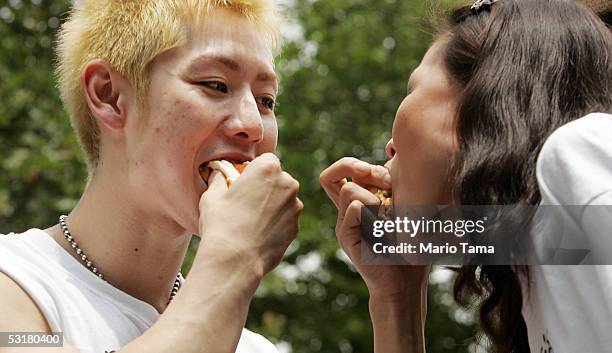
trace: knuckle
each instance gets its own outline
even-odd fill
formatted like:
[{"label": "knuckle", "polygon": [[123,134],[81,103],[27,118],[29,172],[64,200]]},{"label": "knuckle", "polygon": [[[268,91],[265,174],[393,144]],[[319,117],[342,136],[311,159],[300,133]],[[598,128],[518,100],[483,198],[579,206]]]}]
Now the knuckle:
[{"label": "knuckle", "polygon": [[280,171],[280,162],[278,159],[266,158],[261,161],[261,166],[264,172],[268,174],[274,174]]},{"label": "knuckle", "polygon": [[267,153],[262,154],[260,158],[265,161],[270,161],[268,162],[280,164],[280,160],[279,159],[275,154],[269,152]]},{"label": "knuckle", "polygon": [[339,160],[340,164],[344,164],[348,165],[352,164],[357,161],[357,159],[353,157],[344,157]]},{"label": "knuckle", "polygon": [[331,167],[328,167],[320,172],[319,177],[319,182],[321,183],[325,183],[327,179],[327,176]]},{"label": "knuckle", "polygon": [[352,211],[359,210],[361,208],[362,204],[359,200],[354,200],[352,201],[351,201],[348,207],[348,209]]},{"label": "knuckle", "polygon": [[298,191],[300,186],[299,182],[295,179],[288,173],[284,171],[282,172],[281,173],[280,180],[280,184],[287,189],[293,192],[297,192]]},{"label": "knuckle", "polygon": [[303,202],[299,199],[297,199],[296,204],[296,210],[298,214],[303,212],[302,211],[304,210],[304,206]]},{"label": "knuckle", "polygon": [[256,156],[249,164],[256,163],[260,163],[264,161],[270,160],[277,159],[277,158],[274,154],[269,152],[265,152]]},{"label": "knuckle", "polygon": [[290,179],[289,185],[291,190],[297,192],[300,188],[300,183],[296,180],[293,178]]},{"label": "knuckle", "polygon": [[340,159],[321,171],[319,175],[319,180],[322,182],[327,181],[334,173],[334,172],[344,164],[344,162]]}]

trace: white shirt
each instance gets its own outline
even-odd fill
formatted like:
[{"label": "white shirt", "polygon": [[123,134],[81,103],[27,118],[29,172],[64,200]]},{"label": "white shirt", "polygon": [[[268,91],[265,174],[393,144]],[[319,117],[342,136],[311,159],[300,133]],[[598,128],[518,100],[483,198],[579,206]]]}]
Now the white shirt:
[{"label": "white shirt", "polygon": [[[531,352],[578,353],[596,353],[610,351],[612,344],[612,266],[530,266],[530,291],[524,295],[523,315],[526,321]],[[537,161],[537,176],[543,205],[579,205],[578,212],[571,212],[572,222],[588,237],[590,228],[594,226],[598,229],[612,229],[612,207],[595,207],[597,211],[582,212],[590,205],[612,205],[612,115],[598,113],[590,115],[567,124],[554,132],[545,143]],[[609,254],[612,248],[605,249]],[[603,241],[611,241],[612,237]]]},{"label": "white shirt", "polygon": [[[70,255],[45,232],[38,229],[31,229],[24,233],[16,234],[0,235],[0,270],[17,282],[30,296],[39,308],[53,332],[63,332],[64,341],[82,352],[91,353],[104,353],[119,349],[142,334],[153,325],[160,315],[154,307],[147,303],[131,296],[100,279]],[[263,337],[244,328],[237,348],[236,353],[278,353],[273,344]]]}]

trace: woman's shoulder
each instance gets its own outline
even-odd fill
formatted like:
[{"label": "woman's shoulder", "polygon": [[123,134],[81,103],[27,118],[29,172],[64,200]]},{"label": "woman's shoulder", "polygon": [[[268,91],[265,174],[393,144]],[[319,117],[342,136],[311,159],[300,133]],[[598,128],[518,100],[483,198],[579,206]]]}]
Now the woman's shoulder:
[{"label": "woman's shoulder", "polygon": [[550,198],[551,203],[569,205],[584,205],[597,196],[612,190],[612,114],[594,113],[571,122],[554,131],[544,144],[538,158],[536,170],[538,182],[544,203]]},{"label": "woman's shoulder", "polygon": [[610,133],[612,129],[612,115],[605,113],[593,113],[584,117],[572,121],[555,130],[546,141],[543,148],[542,153],[546,153],[552,147],[565,147],[571,144],[582,144],[586,143],[590,145],[600,142],[606,145],[612,144],[612,137]]}]

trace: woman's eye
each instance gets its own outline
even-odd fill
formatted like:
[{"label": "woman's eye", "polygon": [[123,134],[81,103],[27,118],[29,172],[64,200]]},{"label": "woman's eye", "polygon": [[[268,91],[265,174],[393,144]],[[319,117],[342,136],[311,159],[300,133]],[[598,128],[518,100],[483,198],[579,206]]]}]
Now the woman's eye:
[{"label": "woman's eye", "polygon": [[228,93],[228,89],[227,85],[221,82],[217,81],[209,81],[205,82],[200,82],[199,85],[201,85],[223,93]]},{"label": "woman's eye", "polygon": [[274,111],[275,107],[276,107],[276,103],[274,99],[267,97],[259,97],[257,98],[256,99],[257,103],[262,105],[268,109]]}]

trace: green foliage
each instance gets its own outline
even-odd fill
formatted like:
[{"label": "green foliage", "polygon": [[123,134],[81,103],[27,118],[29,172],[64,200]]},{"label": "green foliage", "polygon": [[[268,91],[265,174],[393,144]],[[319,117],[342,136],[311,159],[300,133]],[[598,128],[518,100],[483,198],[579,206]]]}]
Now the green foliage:
[{"label": "green foliage", "polygon": [[21,231],[33,226],[41,227],[56,223],[58,212],[69,212],[78,198],[86,180],[86,171],[66,114],[62,107],[55,84],[52,67],[53,57],[52,48],[55,33],[68,7],[67,1],[12,1],[0,5],[0,207],[0,232]]},{"label": "green foliage", "polygon": [[[252,303],[248,327],[282,344],[289,344],[294,352],[371,352],[372,336],[368,313],[368,293],[360,278],[339,250],[334,234],[335,209],[325,196],[318,183],[319,172],[338,158],[351,155],[373,162],[384,162],[384,146],[389,138],[394,114],[405,94],[407,79],[420,60],[432,38],[425,21],[426,7],[419,0],[295,0],[286,2],[290,26],[283,30],[289,39],[278,64],[282,88],[278,113],[280,136],[279,152],[285,168],[301,182],[301,195],[306,207],[301,223],[300,235],[277,270],[267,277]],[[0,2],[0,233],[25,230],[30,227],[46,227],[56,222],[57,214],[71,210],[86,185],[86,167],[55,87],[52,46],[55,33],[69,6],[66,0],[11,0]],[[467,352],[475,329],[467,314],[456,307],[449,296],[448,280],[431,284],[427,332],[428,352]],[[185,273],[189,269],[197,244],[194,239],[184,265]]]}]

